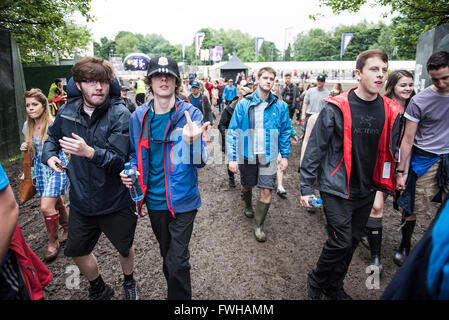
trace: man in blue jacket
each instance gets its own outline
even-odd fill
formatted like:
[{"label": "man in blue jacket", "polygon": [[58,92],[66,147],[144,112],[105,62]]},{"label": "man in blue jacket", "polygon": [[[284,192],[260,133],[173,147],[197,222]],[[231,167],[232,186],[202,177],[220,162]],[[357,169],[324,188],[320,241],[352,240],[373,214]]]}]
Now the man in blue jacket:
[{"label": "man in blue jacket", "polygon": [[[163,272],[167,282],[168,292],[168,299],[184,300],[192,298],[189,260],[190,256],[188,248],[197,211],[201,204],[201,199],[198,187],[197,169],[205,165],[208,155],[206,146],[205,131],[210,122],[203,123],[203,116],[200,110],[187,102],[179,100],[176,97],[182,84],[177,63],[172,57],[158,56],[150,60],[146,81],[154,97],[149,103],[138,107],[131,117],[130,124],[131,162],[139,172],[139,182],[145,196],[139,204],[139,212],[145,202],[153,231],[158,241],[163,259]],[[127,187],[131,187],[133,181],[121,172],[122,181]]]},{"label": "man in blue jacket", "polygon": [[71,155],[67,171],[70,181],[70,215],[67,241],[64,254],[71,257],[90,283],[88,299],[101,300],[112,298],[114,290],[104,282],[99,272],[97,261],[92,252],[101,234],[104,233],[118,251],[124,278],[124,289],[125,299],[137,300],[137,286],[133,277],[134,259],[133,241],[137,220],[129,192],[121,183],[119,174],[128,158],[129,144],[129,124],[130,113],[120,97],[120,87],[115,96],[111,95],[114,82],[114,71],[109,62],[103,59],[94,57],[86,57],[77,62],[72,69],[74,88],[67,87],[67,91],[77,91],[79,96],[73,95],[58,113],[53,123],[48,130],[48,138],[43,147],[42,162],[58,173],[63,171],[63,162],[57,157],[61,149],[67,154]]},{"label": "man in blue jacket", "polygon": [[[263,229],[265,220],[272,200],[272,192],[276,187],[276,182],[277,165],[282,171],[288,167],[288,157],[290,153],[290,144],[289,140],[291,131],[288,112],[282,102],[271,93],[276,74],[275,70],[266,66],[258,71],[258,87],[253,94],[245,96],[237,105],[233,114],[226,136],[227,156],[229,160],[229,171],[236,173],[239,168],[241,176],[242,194],[245,204],[244,214],[249,218],[254,218],[254,234],[257,241],[262,242],[266,241],[266,236]],[[257,203],[255,212],[251,202],[252,196],[252,189],[256,185],[260,190],[260,199]],[[282,158],[277,161],[279,152]]]}]

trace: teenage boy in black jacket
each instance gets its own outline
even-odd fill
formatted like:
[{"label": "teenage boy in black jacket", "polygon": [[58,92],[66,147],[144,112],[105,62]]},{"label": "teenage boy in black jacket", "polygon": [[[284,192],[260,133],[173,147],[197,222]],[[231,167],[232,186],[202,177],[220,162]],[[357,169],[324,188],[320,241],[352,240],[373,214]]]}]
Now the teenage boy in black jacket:
[{"label": "teenage boy in black jacket", "polygon": [[119,174],[128,160],[129,148],[129,125],[130,113],[119,96],[119,87],[117,97],[111,98],[110,91],[114,81],[114,72],[109,62],[103,59],[94,57],[86,57],[77,62],[72,69],[73,79],[80,93],[80,97],[72,97],[60,111],[55,120],[48,130],[48,138],[43,147],[42,162],[59,173],[63,170],[61,161],[57,156],[60,149],[71,156],[67,171],[71,183],[70,190],[70,216],[68,230],[68,238],[64,253],[67,257],[71,257],[90,283],[88,299],[95,300],[110,299],[114,294],[114,290],[104,282],[99,272],[97,261],[92,252],[102,232],[103,232],[119,252],[119,258],[124,275],[124,287],[125,299],[137,300],[137,286],[133,277],[134,259],[133,241],[137,220],[129,192],[121,182]]}]

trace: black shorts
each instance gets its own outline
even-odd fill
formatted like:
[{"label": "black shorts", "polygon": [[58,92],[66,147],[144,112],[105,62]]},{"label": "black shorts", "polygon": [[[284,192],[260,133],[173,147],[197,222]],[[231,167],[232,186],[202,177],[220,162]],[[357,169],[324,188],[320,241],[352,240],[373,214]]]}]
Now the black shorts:
[{"label": "black shorts", "polygon": [[261,157],[257,156],[256,163],[252,163],[245,160],[243,164],[239,164],[239,168],[241,179],[241,185],[252,187],[256,186],[260,188],[275,190],[276,188],[277,164],[277,158],[273,161],[268,163],[264,163],[265,161],[261,159],[266,157]]},{"label": "black shorts", "polygon": [[102,232],[103,232],[120,254],[126,258],[129,254],[129,250],[133,244],[134,236],[138,218],[135,213],[135,206],[130,206],[109,214],[94,216],[85,216],[76,211],[71,208],[69,217],[68,236],[64,252],[65,256],[70,257],[78,257],[90,254],[94,248]]}]

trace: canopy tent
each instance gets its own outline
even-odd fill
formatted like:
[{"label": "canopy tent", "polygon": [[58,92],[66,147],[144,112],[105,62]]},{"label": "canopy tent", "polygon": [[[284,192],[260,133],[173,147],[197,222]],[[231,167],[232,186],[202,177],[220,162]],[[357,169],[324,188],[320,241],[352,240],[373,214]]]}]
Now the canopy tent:
[{"label": "canopy tent", "polygon": [[220,77],[228,79],[232,79],[235,81],[237,74],[243,71],[245,73],[245,77],[247,75],[248,67],[244,64],[241,61],[237,56],[233,55],[229,60],[229,61],[220,67],[219,66],[220,72]]}]

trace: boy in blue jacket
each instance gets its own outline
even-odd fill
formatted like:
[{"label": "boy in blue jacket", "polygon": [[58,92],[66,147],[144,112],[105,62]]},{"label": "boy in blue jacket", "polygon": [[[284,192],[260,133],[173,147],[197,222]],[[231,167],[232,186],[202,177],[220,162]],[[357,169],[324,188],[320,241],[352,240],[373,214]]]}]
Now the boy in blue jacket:
[{"label": "boy in blue jacket", "polygon": [[[203,116],[200,110],[188,103],[177,98],[177,94],[182,86],[177,62],[172,57],[158,56],[150,60],[146,81],[154,97],[149,103],[139,106],[130,119],[131,162],[137,169],[139,173],[138,179],[145,196],[140,202],[138,207],[140,212],[144,202],[147,207],[152,228],[158,241],[163,259],[163,271],[168,285],[168,299],[184,300],[192,298],[190,275],[189,252],[188,248],[193,228],[193,223],[198,209],[201,205],[201,199],[198,187],[197,169],[205,165],[208,155],[206,144],[205,131],[210,122],[203,123]],[[131,187],[132,181],[122,171],[121,175],[122,181],[127,187]]]}]

